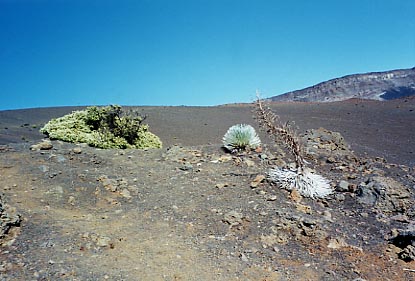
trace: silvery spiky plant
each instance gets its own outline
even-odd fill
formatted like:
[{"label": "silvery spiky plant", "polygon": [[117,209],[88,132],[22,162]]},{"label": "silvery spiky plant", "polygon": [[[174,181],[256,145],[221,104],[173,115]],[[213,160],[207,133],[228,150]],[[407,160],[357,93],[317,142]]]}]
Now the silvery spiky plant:
[{"label": "silvery spiky plant", "polygon": [[332,190],[329,184],[329,181],[317,174],[312,173],[310,170],[305,168],[305,162],[303,156],[303,150],[299,138],[289,125],[279,122],[279,116],[272,112],[269,108],[264,106],[257,92],[257,100],[256,104],[257,108],[257,115],[261,126],[266,128],[267,131],[270,136],[275,138],[275,141],[282,141],[294,156],[296,166],[294,170],[277,168],[271,169],[268,175],[270,179],[281,187],[290,190],[294,189],[298,190],[301,195],[312,198],[322,198],[332,193]]},{"label": "silvery spiky plant", "polygon": [[328,195],[332,193],[329,181],[320,175],[312,173],[309,169],[305,169],[299,174],[298,170],[282,169],[277,167],[270,170],[268,174],[269,178],[276,183],[282,188],[289,190],[295,189],[302,195],[306,197],[315,198],[323,198]]},{"label": "silvery spiky plant", "polygon": [[260,146],[261,142],[254,128],[250,125],[242,124],[231,126],[223,137],[222,141],[225,148],[232,152],[240,151],[243,150],[254,149]]}]

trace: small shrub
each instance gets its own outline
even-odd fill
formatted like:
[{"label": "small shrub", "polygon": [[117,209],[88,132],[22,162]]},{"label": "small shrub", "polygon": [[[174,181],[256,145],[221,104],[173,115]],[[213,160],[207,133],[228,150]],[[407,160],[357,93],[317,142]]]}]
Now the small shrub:
[{"label": "small shrub", "polygon": [[260,139],[252,126],[244,124],[239,124],[237,125],[231,126],[223,137],[223,144],[225,148],[232,152],[253,149],[258,148],[261,144]]},{"label": "small shrub", "polygon": [[100,148],[141,148],[159,148],[163,145],[158,137],[148,131],[148,125],[142,123],[144,118],[133,112],[128,114],[123,112],[120,106],[114,105],[104,107],[89,107],[85,110],[72,112],[72,113],[59,118],[53,119],[46,124],[40,131],[48,136],[52,139],[57,139],[69,142],[78,143],[86,143],[92,146]]}]

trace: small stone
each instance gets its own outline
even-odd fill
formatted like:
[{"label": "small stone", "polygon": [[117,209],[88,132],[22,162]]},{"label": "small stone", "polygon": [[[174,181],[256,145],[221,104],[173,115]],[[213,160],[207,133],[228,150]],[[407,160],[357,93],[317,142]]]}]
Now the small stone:
[{"label": "small stone", "polygon": [[250,187],[253,188],[259,187],[258,186],[266,177],[263,175],[257,175],[254,180],[250,183]]},{"label": "small stone", "polygon": [[333,249],[337,249],[349,246],[344,240],[343,238],[331,238],[327,247]]},{"label": "small stone", "polygon": [[73,153],[77,154],[81,154],[82,153],[82,149],[80,147],[76,147],[72,150],[73,152]]},{"label": "small stone", "polygon": [[136,195],[139,193],[139,188],[137,186],[133,185],[134,186],[128,186],[128,190],[132,193]]},{"label": "small stone", "polygon": [[254,167],[255,166],[255,162],[251,160],[248,159],[244,159],[245,164],[249,167]]},{"label": "small stone", "polygon": [[231,227],[236,226],[242,224],[242,220],[243,216],[242,214],[235,211],[230,211],[224,215],[224,221],[230,225]]},{"label": "small stone", "polygon": [[311,207],[307,205],[297,204],[296,207],[297,210],[302,212],[306,214],[311,214],[312,212],[312,211]]},{"label": "small stone", "polygon": [[75,204],[75,197],[74,196],[70,196],[68,200],[68,204],[72,205],[73,207]]},{"label": "small stone", "polygon": [[399,168],[401,168],[403,171],[408,173],[410,170],[410,168],[404,165],[400,165]]},{"label": "small stone", "polygon": [[[13,268],[13,264],[8,262],[4,262],[0,264],[0,272],[6,272],[12,269]],[[1,277],[3,275],[1,274],[0,274]]]},{"label": "small stone", "polygon": [[390,217],[390,219],[396,221],[404,223],[409,223],[410,221],[410,220],[407,215],[403,214],[400,214]]},{"label": "small stone", "polygon": [[49,171],[49,167],[45,165],[40,165],[39,168],[43,173],[45,173]]},{"label": "small stone", "polygon": [[261,160],[265,160],[269,159],[269,156],[267,154],[263,153],[261,154],[259,155],[261,156],[259,156]]},{"label": "small stone", "polygon": [[278,197],[276,195],[272,195],[268,197],[267,200],[268,201],[273,201],[277,200]]},{"label": "small stone", "polygon": [[127,189],[123,189],[120,193],[121,197],[122,195],[123,197],[128,199],[132,197],[129,190]]},{"label": "small stone", "polygon": [[99,236],[96,240],[96,242],[97,246],[102,247],[106,247],[110,245],[111,239],[109,237],[103,236]]},{"label": "small stone", "polygon": [[53,148],[51,141],[47,140],[43,140],[43,141],[37,144],[31,146],[30,149],[30,150],[34,151],[43,150],[49,150]]},{"label": "small stone", "polygon": [[64,192],[64,190],[62,186],[56,186],[53,188],[53,192],[59,194],[63,194]]},{"label": "small stone", "polygon": [[221,189],[228,186],[228,183],[219,183],[215,185],[216,188]]},{"label": "small stone", "polygon": [[337,201],[344,201],[345,199],[345,195],[343,194],[335,194],[335,196],[334,196]]},{"label": "small stone", "polygon": [[243,252],[242,254],[241,252],[240,257],[243,262],[248,262],[249,261],[245,254]]},{"label": "small stone", "polygon": [[66,162],[66,158],[62,155],[57,155],[56,158],[59,163],[63,163]]},{"label": "small stone", "polygon": [[346,176],[348,177],[346,178],[351,179],[356,179],[358,177],[357,174],[350,174]]},{"label": "small stone", "polygon": [[323,215],[324,219],[330,222],[333,222],[332,215],[328,210],[325,210],[323,213]]},{"label": "small stone", "polygon": [[397,237],[399,234],[400,233],[398,229],[394,228],[391,230],[391,237]]},{"label": "small stone", "polygon": [[232,160],[233,159],[232,156],[228,155],[222,155],[218,160],[217,158],[218,162],[227,162]]},{"label": "small stone", "polygon": [[185,171],[189,171],[193,170],[193,165],[189,163],[185,163],[182,167],[179,168],[180,170]]},{"label": "small stone", "polygon": [[113,192],[117,191],[118,188],[116,184],[117,184],[115,180],[107,178],[106,176],[103,176],[98,179],[100,181],[101,181],[105,189],[109,190]]},{"label": "small stone", "polygon": [[295,202],[297,203],[301,202],[302,198],[302,197],[298,190],[297,189],[293,189],[290,194],[290,199]]},{"label": "small stone", "polygon": [[327,158],[326,162],[331,164],[336,162],[336,161],[334,157],[330,157],[328,158]]},{"label": "small stone", "polygon": [[341,180],[336,187],[336,191],[341,192],[345,192],[349,191],[349,182],[342,180]]},{"label": "small stone", "polygon": [[362,253],[363,253],[363,249],[360,247],[349,245],[343,238],[339,237],[335,238],[331,238],[327,247],[332,249],[349,248],[356,250],[357,250]]}]

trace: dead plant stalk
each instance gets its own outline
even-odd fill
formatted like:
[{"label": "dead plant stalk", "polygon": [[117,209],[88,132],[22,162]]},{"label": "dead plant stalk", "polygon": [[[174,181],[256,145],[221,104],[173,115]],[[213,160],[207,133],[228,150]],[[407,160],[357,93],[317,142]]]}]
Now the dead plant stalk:
[{"label": "dead plant stalk", "polygon": [[280,122],[279,116],[273,112],[269,107],[265,107],[257,93],[257,100],[256,102],[258,119],[261,126],[266,128],[268,134],[274,138],[276,142],[281,139],[285,145],[290,151],[293,155],[295,159],[296,168],[298,173],[302,173],[304,169],[305,162],[302,153],[302,147],[299,139],[294,130],[290,127],[288,123],[284,124]]}]

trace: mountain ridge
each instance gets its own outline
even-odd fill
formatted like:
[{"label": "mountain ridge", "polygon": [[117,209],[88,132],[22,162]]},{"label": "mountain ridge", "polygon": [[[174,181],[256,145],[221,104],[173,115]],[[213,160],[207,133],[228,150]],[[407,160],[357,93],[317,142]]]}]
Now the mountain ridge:
[{"label": "mountain ridge", "polygon": [[284,94],[267,98],[271,101],[293,101],[316,102],[327,102],[340,101],[355,98],[377,100],[388,100],[402,97],[415,95],[415,67],[407,69],[400,69],[381,72],[371,72],[360,74],[353,74],[328,80],[306,88],[289,92]]}]

